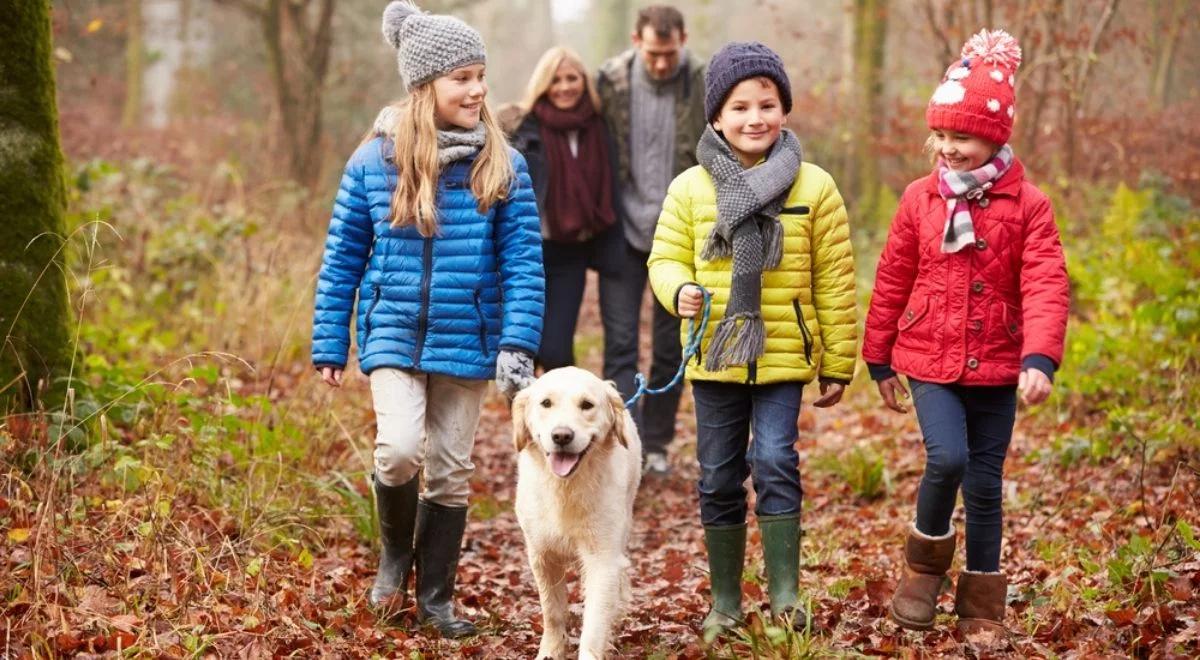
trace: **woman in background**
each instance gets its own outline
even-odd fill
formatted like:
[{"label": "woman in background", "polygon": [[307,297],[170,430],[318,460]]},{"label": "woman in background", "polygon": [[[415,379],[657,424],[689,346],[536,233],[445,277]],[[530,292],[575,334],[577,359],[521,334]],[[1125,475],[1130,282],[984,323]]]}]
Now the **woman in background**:
[{"label": "woman in background", "polygon": [[[593,82],[579,56],[569,48],[557,46],[546,51],[537,63],[509,130],[512,145],[526,157],[536,196],[541,225],[546,283],[544,323],[538,361],[547,370],[575,364],[574,335],[589,267],[598,271],[602,279],[613,270],[604,260],[606,242],[619,232],[609,231],[615,223],[608,131],[600,113],[600,101]],[[602,312],[606,335],[610,323]]]}]

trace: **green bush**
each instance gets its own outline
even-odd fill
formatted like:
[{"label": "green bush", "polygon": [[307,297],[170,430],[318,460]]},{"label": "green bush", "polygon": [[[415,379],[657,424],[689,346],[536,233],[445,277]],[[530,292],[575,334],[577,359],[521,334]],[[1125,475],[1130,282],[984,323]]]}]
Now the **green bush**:
[{"label": "green bush", "polygon": [[1136,189],[1119,184],[1109,197],[1102,216],[1059,217],[1072,283],[1072,315],[1062,369],[1056,382],[1063,420],[1088,421],[1069,440],[1058,439],[1064,462],[1084,456],[1100,461],[1138,442],[1194,448],[1200,447],[1197,431],[1200,390],[1192,384],[1200,371],[1196,346],[1200,337],[1200,215],[1185,199],[1166,192],[1162,181],[1148,177]]}]

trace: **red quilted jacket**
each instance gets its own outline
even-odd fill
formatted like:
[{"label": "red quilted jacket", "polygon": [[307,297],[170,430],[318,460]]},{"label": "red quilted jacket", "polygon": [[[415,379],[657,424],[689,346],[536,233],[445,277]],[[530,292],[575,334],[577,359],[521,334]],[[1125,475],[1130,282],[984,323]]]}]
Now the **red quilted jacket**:
[{"label": "red quilted jacket", "polygon": [[923,381],[971,385],[1004,385],[1017,383],[1023,361],[1032,366],[1052,361],[1055,368],[1062,360],[1069,302],[1069,284],[1060,240],[1049,198],[1024,178],[1024,167],[1018,160],[984,197],[970,202],[976,243],[950,255],[940,251],[947,214],[946,202],[937,193],[937,172],[911,183],[903,194],[878,266],[872,300],[866,322],[863,356],[875,375],[883,365]]}]

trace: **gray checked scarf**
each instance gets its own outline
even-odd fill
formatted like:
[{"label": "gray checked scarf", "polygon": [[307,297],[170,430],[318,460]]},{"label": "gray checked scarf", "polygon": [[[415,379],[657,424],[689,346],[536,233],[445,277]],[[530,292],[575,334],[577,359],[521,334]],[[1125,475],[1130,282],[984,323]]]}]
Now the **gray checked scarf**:
[{"label": "gray checked scarf", "polygon": [[761,312],[762,271],[778,267],[782,257],[783,229],[778,217],[802,164],[802,149],[794,133],[785,128],[764,161],[748,169],[743,167],[730,145],[709,125],[697,145],[697,159],[714,180],[717,200],[717,221],[702,250],[701,257],[708,261],[732,257],[732,276],[730,294],[723,317],[714,332],[708,348],[706,370],[718,371],[730,365],[747,364],[762,355],[765,347],[765,327]]},{"label": "gray checked scarf", "polygon": [[[438,157],[438,167],[444,167],[450,163],[473,155],[483,147],[486,137],[486,130],[484,124],[481,120],[472,130],[458,128],[437,131]],[[392,137],[395,125],[398,118],[398,109],[390,104],[380,111],[373,125],[373,131],[376,136]]]}]

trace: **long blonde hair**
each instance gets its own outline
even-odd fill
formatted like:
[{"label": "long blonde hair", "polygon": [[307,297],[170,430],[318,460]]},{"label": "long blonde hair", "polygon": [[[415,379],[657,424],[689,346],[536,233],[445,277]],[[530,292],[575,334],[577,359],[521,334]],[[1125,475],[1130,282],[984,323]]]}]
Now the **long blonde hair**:
[{"label": "long blonde hair", "polygon": [[[409,96],[394,104],[396,119],[389,133],[395,144],[395,162],[399,176],[391,201],[391,225],[395,227],[416,226],[422,236],[431,237],[439,233],[439,218],[436,203],[437,184],[439,175],[435,92],[431,81],[413,89]],[[485,102],[482,106],[480,118],[485,128],[485,142],[475,158],[470,174],[470,189],[477,202],[478,213],[485,214],[492,207],[506,199],[515,175],[508,152],[508,143]]]},{"label": "long blonde hair", "polygon": [[538,61],[527,85],[525,93],[520,105],[523,111],[528,112],[538,100],[549,90],[555,74],[562,63],[567,62],[576,68],[584,79],[585,83],[585,92],[589,98],[595,110],[599,112],[601,108],[601,101],[592,76],[577,53],[568,47],[562,46],[555,46],[547,50]]}]

